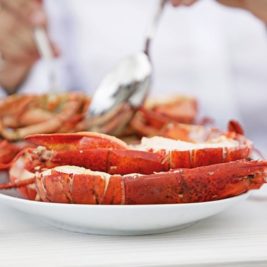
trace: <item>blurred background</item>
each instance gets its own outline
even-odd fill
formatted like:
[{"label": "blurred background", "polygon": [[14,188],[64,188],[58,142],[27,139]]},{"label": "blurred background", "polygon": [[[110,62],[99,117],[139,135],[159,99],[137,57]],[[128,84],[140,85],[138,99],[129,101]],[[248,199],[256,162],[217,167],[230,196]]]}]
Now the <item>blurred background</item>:
[{"label": "blurred background", "polygon": [[[207,115],[214,118],[218,126],[225,128],[228,120],[232,118],[240,120],[244,127],[248,136],[255,141],[256,146],[267,152],[267,143],[266,139],[267,127],[266,115],[267,111],[267,33],[264,23],[246,11],[224,7],[212,0],[202,0],[191,7],[167,8],[152,48],[152,56],[155,72],[152,94],[157,96],[180,93],[195,96],[199,101],[201,115]],[[44,3],[48,18],[49,31],[51,38],[57,45],[61,51],[58,63],[62,88],[82,90],[91,94],[100,82],[104,75],[124,56],[140,50],[143,45],[144,36],[157,4],[157,0],[64,0],[45,0]],[[44,63],[38,60],[20,89],[21,92],[46,92],[48,82],[44,74]]]}]

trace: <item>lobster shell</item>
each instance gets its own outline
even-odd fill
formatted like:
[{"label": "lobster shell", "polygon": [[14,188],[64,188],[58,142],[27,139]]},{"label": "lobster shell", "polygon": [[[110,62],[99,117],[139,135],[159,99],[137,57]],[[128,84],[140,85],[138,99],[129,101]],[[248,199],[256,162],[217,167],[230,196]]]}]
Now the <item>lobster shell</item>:
[{"label": "lobster shell", "polygon": [[108,175],[104,173],[90,171],[83,168],[74,169],[70,166],[66,166],[56,167],[50,170],[39,173],[36,177],[36,186],[40,197],[43,201],[65,203],[92,204],[153,204],[184,203],[201,202],[221,199],[241,194],[251,189],[257,189],[265,182],[264,177],[264,172],[267,167],[267,162],[251,161],[242,161],[224,163],[190,169],[179,169],[168,172],[158,173],[147,175],[133,174],[123,175]]},{"label": "lobster shell", "polygon": [[[267,161],[253,161],[247,160],[252,148],[251,142],[241,135],[233,132],[211,137],[207,143],[180,143],[174,140],[157,138],[144,140],[140,146],[130,146],[116,138],[101,134],[89,133],[38,135],[29,136],[27,140],[39,146],[35,149],[29,148],[18,155],[10,170],[11,183],[5,187],[22,187],[24,195],[31,199],[35,198],[44,201],[64,203],[95,204],[152,204],[201,202],[220,199],[237,195],[252,189],[259,188],[265,181]],[[158,143],[168,141],[172,148],[163,149]],[[181,144],[186,147],[179,148]],[[29,180],[29,185],[25,186]],[[175,147],[176,142],[179,146]]]}]

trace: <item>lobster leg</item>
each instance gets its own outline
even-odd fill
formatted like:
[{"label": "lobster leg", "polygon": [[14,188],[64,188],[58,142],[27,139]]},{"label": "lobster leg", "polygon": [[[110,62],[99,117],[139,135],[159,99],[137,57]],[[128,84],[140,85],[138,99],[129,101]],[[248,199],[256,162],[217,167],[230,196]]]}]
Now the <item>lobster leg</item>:
[{"label": "lobster leg", "polygon": [[12,144],[5,140],[1,141],[0,142],[0,170],[5,170],[9,168],[12,162],[12,159],[19,153],[20,149],[17,145]]},{"label": "lobster leg", "polygon": [[13,181],[15,182],[11,182],[4,184],[0,184],[0,188],[1,190],[4,189],[8,189],[24,187],[28,185],[36,183],[35,182],[35,178],[28,178],[30,179],[19,180]]},{"label": "lobster leg", "polygon": [[39,161],[39,159],[35,153],[33,153],[34,149],[29,147],[19,152],[15,158],[13,159],[11,167],[9,171],[9,178],[11,182],[6,185],[2,185],[2,189],[13,188],[18,187],[22,195],[27,198],[32,200],[36,199],[35,178],[35,171],[40,168],[42,168],[43,162]]}]

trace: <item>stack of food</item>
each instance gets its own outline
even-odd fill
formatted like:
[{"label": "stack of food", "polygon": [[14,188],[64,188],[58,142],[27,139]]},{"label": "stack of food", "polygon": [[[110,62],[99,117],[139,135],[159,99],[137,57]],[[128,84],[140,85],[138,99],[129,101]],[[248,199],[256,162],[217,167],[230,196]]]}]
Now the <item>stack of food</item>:
[{"label": "stack of food", "polygon": [[[18,188],[25,197],[31,199],[50,202],[86,204],[156,204],[201,202],[221,199],[238,195],[253,189],[260,188],[266,180],[267,161],[251,160],[251,155],[253,148],[252,142],[246,138],[240,125],[234,121],[230,121],[227,132],[197,124],[197,102],[194,98],[179,97],[166,102],[147,102],[135,115],[125,131],[120,134],[119,138],[99,133],[86,132],[74,133],[69,132],[86,131],[85,113],[90,103],[90,98],[77,94],[66,94],[59,96],[21,96],[8,98],[0,104],[1,133],[3,138],[1,152],[9,154],[10,158],[0,157],[2,161],[2,169],[9,169],[10,182],[0,185],[0,189]],[[17,149],[10,143],[8,148],[7,140],[19,140],[25,138],[26,144],[23,149]],[[128,144],[121,139],[127,136],[135,137],[135,143]]]}]

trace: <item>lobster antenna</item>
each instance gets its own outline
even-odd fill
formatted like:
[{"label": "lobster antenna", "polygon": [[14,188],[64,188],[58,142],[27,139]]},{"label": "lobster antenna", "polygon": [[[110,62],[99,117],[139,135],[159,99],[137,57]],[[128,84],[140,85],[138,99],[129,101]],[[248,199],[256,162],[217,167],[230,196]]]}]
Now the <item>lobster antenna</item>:
[{"label": "lobster antenna", "polygon": [[28,185],[33,184],[35,182],[35,178],[36,177],[27,179],[14,182],[4,183],[6,184],[0,184],[0,190],[3,190],[15,188],[24,187]]},{"label": "lobster antenna", "polygon": [[260,150],[255,147],[253,147],[253,152],[259,156],[262,160],[266,160],[265,156],[264,156]]}]

